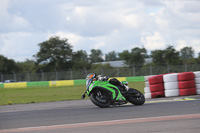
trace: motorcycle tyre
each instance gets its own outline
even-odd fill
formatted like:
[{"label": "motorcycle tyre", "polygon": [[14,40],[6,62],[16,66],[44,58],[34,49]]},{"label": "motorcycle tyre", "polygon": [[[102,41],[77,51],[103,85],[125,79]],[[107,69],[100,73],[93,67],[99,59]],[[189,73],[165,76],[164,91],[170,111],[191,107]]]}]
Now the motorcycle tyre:
[{"label": "motorcycle tyre", "polygon": [[139,97],[131,96],[126,97],[127,101],[128,101],[133,104],[136,105],[143,105],[145,102],[145,98],[143,94],[139,91],[135,89],[130,88],[130,91],[133,90],[139,93],[140,95],[140,99],[137,98]]},{"label": "motorcycle tyre", "polygon": [[92,102],[92,103],[101,108],[105,108],[109,107],[111,103],[110,102],[109,98],[107,96],[107,102],[105,103],[103,103],[97,100],[96,97],[96,92],[94,92],[90,94],[90,99]]}]

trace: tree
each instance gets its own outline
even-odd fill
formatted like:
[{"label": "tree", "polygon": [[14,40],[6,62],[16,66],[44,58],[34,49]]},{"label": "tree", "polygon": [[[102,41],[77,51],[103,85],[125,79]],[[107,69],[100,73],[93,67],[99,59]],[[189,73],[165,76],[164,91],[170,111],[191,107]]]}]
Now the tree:
[{"label": "tree", "polygon": [[196,61],[199,65],[200,63],[200,53],[199,51],[198,56],[196,59]]},{"label": "tree", "polygon": [[166,64],[172,65],[176,65],[180,64],[179,52],[175,50],[174,46],[172,46],[168,45],[166,49],[164,50],[165,54],[165,60]]},{"label": "tree", "polygon": [[87,51],[79,50],[81,51],[74,52],[73,55],[72,59],[73,65],[73,69],[76,69],[89,68],[90,63],[89,65],[89,63],[88,56],[86,52]]},{"label": "tree", "polygon": [[195,58],[194,57],[194,51],[192,47],[185,47],[180,50],[180,55],[181,59],[185,60],[186,58],[186,60],[189,59]]},{"label": "tree", "polygon": [[146,56],[146,54],[147,52],[145,48],[140,48],[136,47],[132,49],[130,53],[128,50],[124,50],[121,54],[120,52],[119,55],[120,59],[122,59],[126,61],[126,65],[127,63],[130,67],[133,66],[140,66],[144,64],[144,59]]},{"label": "tree", "polygon": [[35,67],[35,61],[33,60],[26,59],[26,61],[22,62],[18,62],[16,63],[19,68],[20,68],[20,72],[25,72],[23,73],[29,72],[33,72]]},{"label": "tree", "polygon": [[153,59],[153,63],[157,65],[165,65],[166,64],[164,58],[165,58],[164,55],[165,57],[164,52],[163,50],[153,50],[155,51],[151,51],[151,56]]},{"label": "tree", "polygon": [[16,64],[14,60],[10,59],[7,58],[2,55],[0,55],[0,72],[3,74],[8,74],[19,71],[19,68]]},{"label": "tree", "polygon": [[144,59],[147,53],[147,50],[144,48],[140,48],[136,47],[132,49],[131,52],[131,61],[133,65],[134,63],[134,66],[140,66],[144,64]]},{"label": "tree", "polygon": [[47,71],[54,71],[55,69],[58,70],[66,70],[72,67],[71,58],[72,60],[72,46],[68,43],[68,39],[61,39],[58,36],[52,37],[50,39],[39,44],[40,49],[38,53],[35,55],[34,56],[36,59],[37,66],[38,64],[42,64],[42,67],[38,68]]},{"label": "tree", "polygon": [[98,49],[96,50],[97,49],[92,49],[91,52],[91,54],[89,55],[91,63],[98,62],[102,62],[103,61],[103,57],[102,59],[103,55],[102,51]]},{"label": "tree", "polygon": [[180,52],[176,51],[174,47],[169,45],[168,47],[167,45],[167,48],[163,50],[155,50],[151,52],[151,56],[153,59],[153,63],[155,63],[157,65],[175,65],[180,64],[179,53]]},{"label": "tree", "polygon": [[118,54],[120,59],[122,60],[126,60],[128,63],[129,57],[130,59],[130,54],[128,50],[124,50],[124,51]]},{"label": "tree", "polygon": [[110,52],[109,53],[105,55],[105,60],[108,61],[114,61],[118,60],[117,53],[114,51]]}]

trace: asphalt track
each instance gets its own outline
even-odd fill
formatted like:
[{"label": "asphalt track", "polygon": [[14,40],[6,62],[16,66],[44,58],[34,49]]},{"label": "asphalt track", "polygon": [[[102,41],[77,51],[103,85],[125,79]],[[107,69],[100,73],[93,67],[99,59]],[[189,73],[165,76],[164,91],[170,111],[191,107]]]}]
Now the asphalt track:
[{"label": "asphalt track", "polygon": [[0,106],[0,133],[6,133],[10,132],[23,133],[67,133],[65,132],[74,133],[88,133],[92,132],[99,133],[116,133],[120,132],[141,133],[151,133],[155,132],[170,133],[187,133],[200,132],[200,95],[190,96],[190,98],[180,97],[167,98],[149,99],[144,105],[140,106],[127,105],[110,107],[111,108],[99,108],[94,105],[88,100],[67,101],[46,103],[30,104],[22,105]]}]

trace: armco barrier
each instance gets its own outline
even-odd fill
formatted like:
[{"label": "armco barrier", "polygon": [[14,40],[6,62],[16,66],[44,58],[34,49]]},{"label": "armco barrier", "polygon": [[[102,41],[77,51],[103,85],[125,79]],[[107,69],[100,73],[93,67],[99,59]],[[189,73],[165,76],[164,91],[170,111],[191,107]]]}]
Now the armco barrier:
[{"label": "armco barrier", "polygon": [[79,80],[74,80],[74,85],[81,85],[86,84],[86,79],[83,79]]},{"label": "armco barrier", "polygon": [[27,87],[32,87],[43,86],[46,87],[44,86],[49,86],[49,81],[41,81],[39,82],[27,82]]},{"label": "armco barrier", "polygon": [[59,81],[50,81],[49,87],[50,86],[51,87],[55,87],[68,86],[73,86],[74,84],[74,80],[63,80]]},{"label": "armco barrier", "polygon": [[4,88],[4,84],[0,84],[0,88]]},{"label": "armco barrier", "polygon": [[[79,80],[67,80],[51,81],[43,81],[27,82],[22,82],[8,83],[0,84],[0,88],[19,88],[36,87],[53,87],[68,86],[81,85],[85,85],[86,81],[86,79],[81,79]],[[134,77],[114,77],[116,78],[120,81],[136,82],[140,81],[144,81],[144,76],[138,76]]]},{"label": "armco barrier", "polygon": [[27,83],[25,82],[21,82],[17,83],[6,83],[4,84],[4,88],[26,88],[27,87]]},{"label": "armco barrier", "polygon": [[[116,78],[120,81],[126,81],[126,77],[113,77]],[[112,78],[112,77],[111,76],[111,78]]]},{"label": "armco barrier", "polygon": [[134,77],[126,77],[126,81],[131,82],[145,81],[144,76],[138,76]]}]

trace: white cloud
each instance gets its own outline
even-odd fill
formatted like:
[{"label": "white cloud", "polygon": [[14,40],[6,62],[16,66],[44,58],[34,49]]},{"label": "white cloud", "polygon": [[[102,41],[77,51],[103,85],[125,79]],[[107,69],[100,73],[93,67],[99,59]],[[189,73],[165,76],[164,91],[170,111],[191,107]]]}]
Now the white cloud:
[{"label": "white cloud", "polygon": [[17,15],[13,15],[15,16],[12,16],[12,19],[9,24],[8,28],[12,29],[13,30],[27,30],[25,29],[29,28],[30,25],[28,21],[22,17]]},{"label": "white cloud", "polygon": [[177,40],[176,43],[177,44],[176,47],[177,50],[180,50],[185,47],[188,46],[188,42],[184,40]]},{"label": "white cloud", "polygon": [[32,34],[24,32],[11,32],[13,33],[1,34],[0,33],[0,38],[2,45],[1,43],[0,53],[5,56],[9,58],[15,59],[17,61],[23,61],[26,59],[33,59],[33,57],[31,57],[39,51],[39,47],[36,45],[42,42],[42,40],[40,39],[44,38],[44,35],[40,34]]},{"label": "white cloud", "polygon": [[155,33],[152,34],[154,35],[148,35],[144,37],[141,38],[141,42],[144,46],[146,49],[153,50],[158,49],[162,49],[166,48],[166,42],[164,38],[159,32],[155,32]]},{"label": "white cloud", "polygon": [[69,21],[72,19],[70,17],[66,17],[66,20]]},{"label": "white cloud", "polygon": [[191,40],[177,40],[176,43],[177,44],[176,47],[177,50],[180,50],[185,47],[192,47],[194,50],[196,54],[195,55],[197,56],[199,52],[200,54],[200,39],[193,39]]},{"label": "white cloud", "polygon": [[58,36],[62,38],[62,39],[66,39],[67,38],[69,43],[71,44],[69,45],[72,45],[74,50],[77,51],[77,50],[81,50],[82,48],[80,44],[83,42],[84,42],[85,38],[82,37],[78,35],[71,33],[60,31],[59,31],[55,33],[48,33],[48,38],[46,39],[48,39],[53,36]]},{"label": "white cloud", "polygon": [[[67,38],[69,42],[73,47],[73,51],[81,50],[85,50],[89,53],[92,48],[96,48],[101,49],[104,54],[112,51],[121,52],[124,50],[129,50],[135,47],[142,47],[142,44],[149,51],[157,49],[162,49],[166,48],[166,45],[173,45],[178,50],[185,46],[192,46],[195,50],[195,52],[200,52],[200,44],[199,40],[200,32],[200,1],[196,0],[189,1],[187,0],[176,0],[172,1],[164,0],[153,0],[149,1],[145,0],[127,0],[123,1],[119,0],[98,0],[94,1],[88,0],[74,0],[59,0],[55,1],[51,0],[36,0],[27,2],[27,0],[1,0],[0,9],[0,54],[19,60],[23,58],[31,58],[34,53],[35,55],[39,48],[36,44],[47,40],[50,36],[57,35],[63,38]],[[28,46],[31,50],[27,50],[27,44]]]},{"label": "white cloud", "polygon": [[187,4],[185,4],[182,10],[183,12],[190,13],[199,13],[200,11],[199,9],[200,5],[199,1],[192,0],[194,1],[188,1]]},{"label": "white cloud", "polygon": [[200,39],[195,39],[190,41],[190,46],[193,46],[194,51],[195,50],[197,56],[197,53],[200,53]]},{"label": "white cloud", "polygon": [[0,17],[6,17],[7,13],[8,15],[7,9],[9,5],[9,1],[7,0],[1,0],[0,9]]},{"label": "white cloud", "polygon": [[93,46],[93,49],[99,49],[103,48],[106,44],[103,42],[99,43],[98,43]]},{"label": "white cloud", "polygon": [[1,0],[0,11],[0,17],[1,21],[0,22],[0,28],[2,33],[2,31],[6,31],[9,32],[7,31],[20,30],[25,30],[29,28],[30,28],[30,23],[24,18],[23,18],[19,12],[14,13],[10,13],[9,10],[11,2],[8,0],[3,0],[2,2]]},{"label": "white cloud", "polygon": [[141,26],[143,22],[139,14],[138,15],[136,14],[128,14],[130,15],[126,15],[121,18],[121,20],[124,26],[130,28],[139,28],[140,24]]}]

